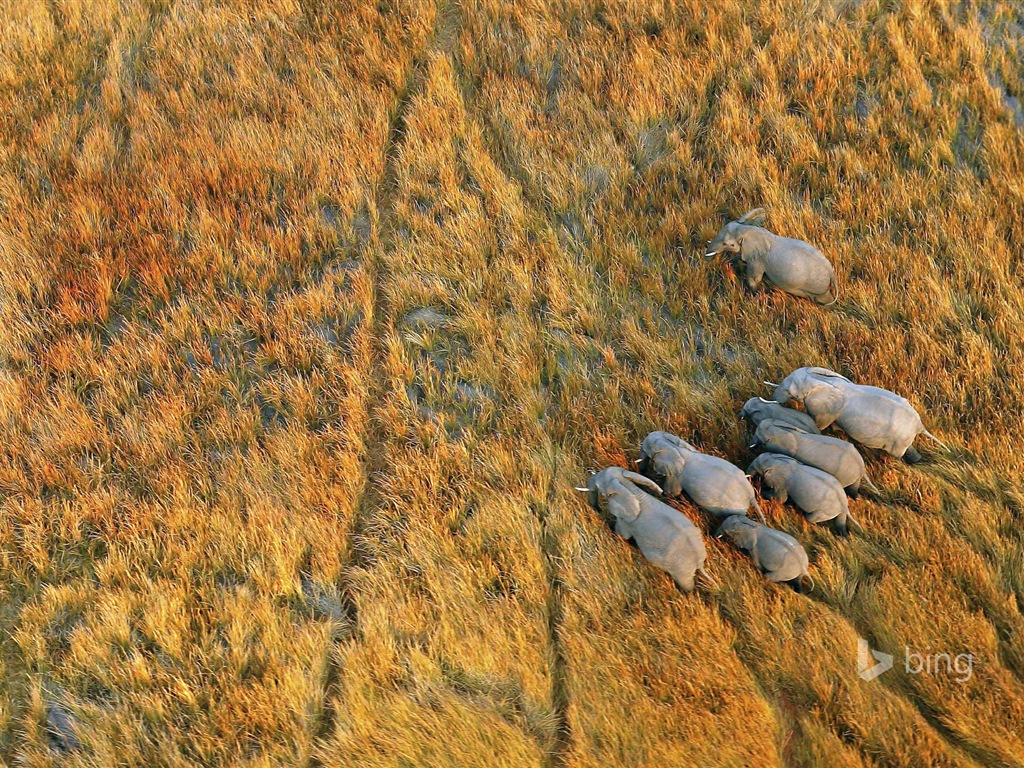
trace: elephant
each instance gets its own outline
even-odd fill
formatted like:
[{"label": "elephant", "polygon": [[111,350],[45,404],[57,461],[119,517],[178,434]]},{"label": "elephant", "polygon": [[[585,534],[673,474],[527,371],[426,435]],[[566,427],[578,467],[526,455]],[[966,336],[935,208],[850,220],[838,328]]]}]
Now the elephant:
[{"label": "elephant", "polygon": [[760,475],[771,490],[775,498],[784,504],[789,499],[801,510],[808,522],[817,524],[831,522],[834,531],[839,535],[846,536],[849,522],[860,525],[850,514],[846,496],[840,483],[831,475],[819,469],[805,465],[793,458],[781,454],[765,453],[758,456],[748,468],[749,473]]},{"label": "elephant", "polygon": [[814,421],[808,414],[791,408],[787,408],[776,402],[758,397],[753,397],[746,402],[739,413],[740,417],[749,421],[756,427],[765,419],[772,419],[778,422],[788,423],[810,434],[821,434]]},{"label": "elephant", "polygon": [[727,537],[735,545],[750,556],[757,568],[772,582],[788,582],[799,592],[805,578],[813,587],[813,581],[808,573],[808,557],[806,552],[796,539],[785,533],[758,523],[746,517],[736,515],[726,518],[720,526],[716,534],[717,538]]},{"label": "elephant", "polygon": [[809,434],[790,424],[767,418],[756,428],[754,446],[760,445],[770,452],[789,456],[803,463],[826,472],[835,477],[851,497],[857,498],[862,480],[874,493],[879,491],[867,476],[863,459],[856,447],[850,443],[834,437],[817,434]]},{"label": "elephant", "polygon": [[917,436],[923,434],[948,450],[946,445],[926,429],[919,414],[905,398],[881,388],[856,384],[847,378],[831,370],[818,367],[804,367],[794,371],[775,387],[774,399],[782,403],[791,401],[801,402],[820,430],[834,423],[841,427],[851,439],[867,447],[880,449],[910,464],[921,460],[920,453],[912,446]]},{"label": "elephant", "polygon": [[834,304],[838,299],[839,290],[834,268],[828,260],[818,249],[804,241],[778,236],[750,222],[763,220],[764,212],[763,208],[755,208],[736,220],[726,224],[709,244],[706,255],[709,259],[722,253],[738,254],[746,269],[746,284],[752,290],[756,290],[765,276],[776,287],[795,296],[811,299],[822,305]]},{"label": "elephant", "polygon": [[644,557],[659,568],[669,573],[683,591],[689,592],[694,589],[696,575],[700,574],[714,585],[714,581],[705,570],[706,551],[700,530],[682,513],[661,501],[652,494],[662,495],[662,490],[656,483],[640,474],[617,467],[609,467],[589,477],[587,488],[576,488],[588,493],[591,506],[599,510],[603,507],[615,518],[615,531],[624,538],[634,540]]},{"label": "elephant", "polygon": [[685,493],[698,507],[716,517],[740,514],[745,516],[752,505],[763,523],[763,515],[757,502],[755,490],[742,470],[724,459],[702,453],[685,441],[667,432],[656,431],[649,434],[643,442],[638,463],[640,470],[657,481],[663,479],[666,495],[673,498]]}]

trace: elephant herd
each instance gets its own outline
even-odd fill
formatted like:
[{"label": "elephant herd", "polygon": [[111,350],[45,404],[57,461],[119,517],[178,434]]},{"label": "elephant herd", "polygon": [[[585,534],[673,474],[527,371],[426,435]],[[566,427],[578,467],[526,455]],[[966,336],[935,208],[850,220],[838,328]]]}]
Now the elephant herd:
[{"label": "elephant herd", "polygon": [[[685,497],[719,523],[716,537],[726,538],[750,556],[755,566],[771,581],[789,583],[797,592],[810,582],[807,553],[793,536],[766,526],[751,478],[760,477],[763,495],[794,505],[810,523],[830,525],[835,534],[847,535],[849,523],[861,527],[849,511],[848,496],[856,500],[862,484],[877,492],[866,473],[863,458],[854,444],[820,432],[835,423],[854,442],[914,463],[922,458],[912,443],[922,434],[945,446],[925,428],[919,414],[907,400],[885,389],[857,384],[836,372],[815,366],[796,369],[775,387],[772,401],[754,396],[743,405],[739,415],[755,427],[752,446],[762,450],[745,472],[724,459],[705,454],[675,435],[657,430],[643,439],[636,471],[613,466],[591,475],[586,488],[591,506],[612,516],[616,533],[634,542],[649,561],[670,574],[683,591],[692,591],[697,575],[715,583],[705,570],[706,550],[700,531],[689,518],[660,499]],[[764,276],[782,290],[826,304],[835,302],[839,291],[832,266],[812,245],[776,236],[748,222],[764,212],[757,208],[725,226],[710,244],[708,257],[724,251],[738,253],[746,268],[747,285],[755,289]],[[747,517],[752,507],[761,522]],[[788,406],[792,402],[804,406],[802,411]]]}]

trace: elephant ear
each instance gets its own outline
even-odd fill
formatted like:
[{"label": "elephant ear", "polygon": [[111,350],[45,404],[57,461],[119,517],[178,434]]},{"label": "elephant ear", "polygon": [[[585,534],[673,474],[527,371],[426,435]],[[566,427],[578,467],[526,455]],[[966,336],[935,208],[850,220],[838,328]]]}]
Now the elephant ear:
[{"label": "elephant ear", "polygon": [[772,498],[776,500],[780,503],[785,503],[788,499],[788,492],[784,486],[778,487],[773,483],[772,478],[776,471],[776,467],[770,467],[761,472],[762,478],[770,491],[770,495],[762,487],[762,494],[767,498]]},{"label": "elephant ear", "polygon": [[817,427],[822,430],[835,422],[842,408],[845,397],[841,391],[827,383],[823,383],[808,392],[804,399],[804,407],[813,418]]},{"label": "elephant ear", "polygon": [[618,520],[629,522],[635,521],[641,512],[639,500],[619,481],[613,481],[606,493],[608,511]]},{"label": "elephant ear", "polygon": [[834,371],[820,367],[812,367],[808,369],[809,373],[814,375],[829,378],[837,378],[841,380],[849,382],[850,380],[846,377]]},{"label": "elephant ear", "polygon": [[738,219],[738,223],[756,226],[764,222],[766,215],[764,208],[758,207],[748,211]]},{"label": "elephant ear", "polygon": [[673,448],[661,448],[653,454],[651,461],[657,476],[665,479],[663,492],[671,496],[679,495],[678,476],[682,470],[682,458],[679,451]]},{"label": "elephant ear", "polygon": [[757,534],[758,532],[756,527],[745,524],[733,528],[730,532],[730,538],[737,547],[744,551],[750,552],[756,546]]},{"label": "elephant ear", "polygon": [[774,437],[778,436],[778,431],[781,431],[781,424],[773,419],[766,419],[761,421],[755,430],[754,435],[755,444],[765,445]]},{"label": "elephant ear", "polygon": [[772,419],[765,422],[770,422],[771,426],[784,431],[802,434],[807,434],[806,430],[788,422],[780,421]]}]

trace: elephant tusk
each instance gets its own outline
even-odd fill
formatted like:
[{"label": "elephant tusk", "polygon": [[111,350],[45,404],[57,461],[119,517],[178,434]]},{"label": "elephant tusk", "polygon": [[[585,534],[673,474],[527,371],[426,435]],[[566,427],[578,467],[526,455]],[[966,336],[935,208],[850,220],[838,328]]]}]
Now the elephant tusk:
[{"label": "elephant tusk", "polygon": [[[756,443],[748,446],[748,448],[755,448],[757,444]],[[749,474],[748,477],[750,477]]]},{"label": "elephant tusk", "polygon": [[770,400],[759,397],[758,396],[758,400],[765,403],[772,404],[780,404],[778,401],[774,400]]},{"label": "elephant tusk", "polygon": [[708,258],[712,257],[717,255],[717,252],[712,251],[705,253],[705,257]]},{"label": "elephant tusk", "polygon": [[[765,380],[764,379],[763,383],[769,386],[774,387],[778,387],[779,385],[775,383]],[[772,402],[776,402],[778,401],[774,401]]]},{"label": "elephant tusk", "polygon": [[589,492],[590,489],[585,487],[575,487],[574,490],[581,492]]},{"label": "elephant tusk", "polygon": [[923,434],[940,445],[944,449],[948,451],[949,449],[947,445],[934,435],[925,429],[922,433]]}]

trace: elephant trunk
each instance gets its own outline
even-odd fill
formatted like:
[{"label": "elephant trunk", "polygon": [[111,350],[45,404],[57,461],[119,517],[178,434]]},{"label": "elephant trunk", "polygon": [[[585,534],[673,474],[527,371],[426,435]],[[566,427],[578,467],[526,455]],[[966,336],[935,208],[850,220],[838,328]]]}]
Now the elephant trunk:
[{"label": "elephant trunk", "polygon": [[598,492],[597,488],[588,486],[589,487],[576,487],[573,489],[579,492],[588,494],[588,501],[591,506],[596,509],[599,508]]}]

